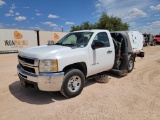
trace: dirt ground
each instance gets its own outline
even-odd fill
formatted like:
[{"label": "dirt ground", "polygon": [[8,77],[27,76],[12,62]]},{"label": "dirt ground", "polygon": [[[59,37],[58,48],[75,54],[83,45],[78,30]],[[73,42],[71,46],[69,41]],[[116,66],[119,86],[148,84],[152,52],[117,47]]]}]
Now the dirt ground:
[{"label": "dirt ground", "polygon": [[120,78],[113,74],[109,74],[109,82],[104,84],[95,82],[90,80],[86,85],[81,94],[75,98],[67,99],[58,92],[52,93],[37,91],[35,91],[21,87],[17,73],[16,67],[17,63],[17,54],[0,54],[0,120],[159,120],[160,118],[160,47],[159,45],[155,47],[153,46],[145,47],[144,50],[146,54],[144,58],[136,58],[135,69],[131,73],[124,77]]}]

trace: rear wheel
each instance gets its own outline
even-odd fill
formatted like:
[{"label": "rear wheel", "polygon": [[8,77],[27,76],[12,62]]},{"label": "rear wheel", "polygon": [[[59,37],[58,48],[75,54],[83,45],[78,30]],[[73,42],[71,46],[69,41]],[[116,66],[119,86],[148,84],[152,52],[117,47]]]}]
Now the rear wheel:
[{"label": "rear wheel", "polygon": [[72,69],[67,72],[66,73],[64,77],[63,86],[62,84],[61,92],[63,95],[69,98],[74,97],[80,94],[83,89],[85,81],[85,77],[84,75],[80,70],[76,69]]},{"label": "rear wheel", "polygon": [[135,58],[131,57],[128,62],[128,72],[131,72],[133,70],[134,66],[134,59]]}]

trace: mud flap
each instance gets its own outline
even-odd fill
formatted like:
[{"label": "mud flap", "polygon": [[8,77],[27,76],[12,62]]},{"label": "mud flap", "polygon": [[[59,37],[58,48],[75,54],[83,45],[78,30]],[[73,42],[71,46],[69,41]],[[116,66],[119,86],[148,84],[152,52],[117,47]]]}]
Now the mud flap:
[{"label": "mud flap", "polygon": [[125,76],[129,73],[128,72],[127,70],[121,70],[111,69],[110,71],[120,76],[121,77]]},{"label": "mud flap", "polygon": [[129,62],[128,57],[128,53],[126,53],[122,55],[122,58],[121,63],[119,67],[120,70],[127,70],[128,64],[128,60]]}]

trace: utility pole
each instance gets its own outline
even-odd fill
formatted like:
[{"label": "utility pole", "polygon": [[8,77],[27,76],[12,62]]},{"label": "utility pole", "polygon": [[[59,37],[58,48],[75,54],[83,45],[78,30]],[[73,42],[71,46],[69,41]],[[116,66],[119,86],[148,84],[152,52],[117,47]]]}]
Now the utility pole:
[{"label": "utility pole", "polygon": [[63,26],[62,28],[62,33],[63,31]]}]

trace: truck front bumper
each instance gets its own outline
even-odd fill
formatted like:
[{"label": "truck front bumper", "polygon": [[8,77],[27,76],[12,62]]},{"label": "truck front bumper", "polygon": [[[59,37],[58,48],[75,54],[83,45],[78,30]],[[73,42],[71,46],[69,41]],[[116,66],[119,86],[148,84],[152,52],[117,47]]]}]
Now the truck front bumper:
[{"label": "truck front bumper", "polygon": [[18,75],[22,86],[27,87],[34,88],[32,89],[37,89],[43,91],[60,91],[63,83],[64,72],[54,73],[41,73],[38,75],[33,74],[26,72],[18,65],[17,64]]}]

